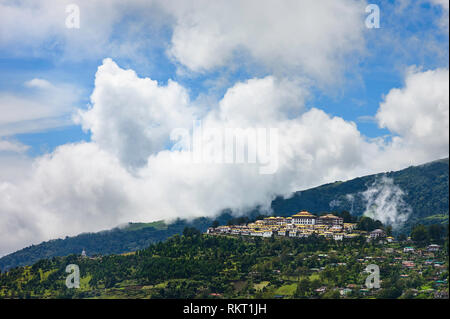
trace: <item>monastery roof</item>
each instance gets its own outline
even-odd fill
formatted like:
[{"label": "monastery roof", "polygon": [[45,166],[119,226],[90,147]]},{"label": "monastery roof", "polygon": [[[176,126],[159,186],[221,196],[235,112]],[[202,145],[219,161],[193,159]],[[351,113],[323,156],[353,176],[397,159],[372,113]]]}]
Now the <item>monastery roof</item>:
[{"label": "monastery roof", "polygon": [[340,218],[332,214],[327,214],[325,215],[318,217],[321,218],[330,218],[335,219]]},{"label": "monastery roof", "polygon": [[293,217],[314,217],[316,216],[306,211],[302,211],[292,216]]}]

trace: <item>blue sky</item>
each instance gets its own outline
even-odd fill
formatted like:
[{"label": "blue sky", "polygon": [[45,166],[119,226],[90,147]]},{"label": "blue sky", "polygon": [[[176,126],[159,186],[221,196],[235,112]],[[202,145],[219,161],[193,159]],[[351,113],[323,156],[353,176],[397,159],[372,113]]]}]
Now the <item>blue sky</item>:
[{"label": "blue sky", "polygon": [[[381,29],[373,29],[366,33],[367,53],[357,58],[361,61],[355,65],[356,70],[350,70],[344,80],[342,85],[325,90],[316,87],[309,105],[317,105],[328,113],[356,122],[361,133],[369,137],[373,137],[388,134],[387,129],[382,129],[374,122],[365,118],[375,114],[383,97],[391,88],[403,86],[405,68],[411,65],[416,65],[426,70],[435,68],[448,66],[448,34],[442,31],[437,23],[442,15],[443,8],[424,2],[417,5],[409,4],[402,11],[394,12],[400,3],[390,2],[376,2],[381,8]],[[86,108],[91,93],[94,88],[93,80],[98,67],[105,56],[77,61],[61,59],[64,54],[61,50],[52,51],[48,50],[36,55],[12,52],[3,46],[0,51],[0,91],[18,94],[26,94],[23,83],[32,78],[42,78],[52,82],[70,83],[82,89],[83,93],[75,105],[80,108]],[[141,77],[149,77],[163,84],[169,79],[177,81],[189,89],[191,95],[194,99],[198,94],[207,92],[210,87],[207,82],[226,75],[229,84],[252,78],[256,74],[266,74],[265,70],[248,70],[248,65],[238,66],[236,70],[220,70],[190,77],[177,75],[177,63],[168,57],[164,44],[159,43],[156,47],[151,44],[143,48],[144,55],[150,57],[144,63],[134,61],[126,56],[118,56],[115,60],[121,67],[134,69]],[[17,134],[9,137],[29,146],[28,155],[35,156],[51,151],[58,145],[90,139],[89,132],[83,132],[79,125],[69,125],[63,127],[32,133]],[[443,53],[440,57],[434,51],[424,47],[414,47],[407,41],[412,37],[417,37],[417,44],[434,41]],[[119,35],[112,34],[111,38],[121,38],[120,31],[133,23],[133,19],[126,19],[115,26],[115,30],[119,30]],[[160,43],[160,37],[164,37],[165,45],[169,42],[172,31],[168,28],[155,35]],[[223,94],[227,87],[220,87],[216,94]]]}]

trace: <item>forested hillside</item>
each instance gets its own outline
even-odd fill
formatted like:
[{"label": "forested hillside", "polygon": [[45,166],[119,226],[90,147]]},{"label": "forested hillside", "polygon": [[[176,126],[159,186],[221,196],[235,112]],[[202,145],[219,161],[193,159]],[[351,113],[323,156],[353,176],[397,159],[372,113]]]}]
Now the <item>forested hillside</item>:
[{"label": "forested hillside", "polygon": [[163,221],[152,223],[131,223],[126,226],[96,233],[85,233],[77,236],[47,241],[40,244],[31,246],[8,255],[0,259],[0,270],[8,269],[15,266],[30,265],[41,259],[59,256],[66,256],[72,254],[80,254],[82,250],[85,250],[89,256],[99,254],[103,255],[116,254],[133,251],[147,247],[152,243],[164,240],[175,234],[181,233],[186,226],[193,225],[198,228],[204,230],[211,224],[211,219],[201,218],[195,220],[191,223],[184,220],[178,220],[168,226]]},{"label": "forested hillside", "polygon": [[[393,179],[393,183],[398,186],[405,192],[404,201],[412,209],[409,218],[397,232],[409,233],[412,225],[419,223],[426,224],[448,224],[448,210],[449,162],[448,158],[419,166],[411,167],[399,171],[373,175],[358,178],[344,182],[337,182],[298,192],[288,199],[278,198],[273,201],[272,206],[274,215],[283,216],[289,216],[301,210],[307,210],[313,213],[348,211],[355,215],[360,216],[366,208],[366,202],[361,194],[383,176]],[[122,253],[145,248],[152,243],[162,241],[175,234],[180,234],[186,226],[192,226],[204,232],[213,223],[214,219],[208,218],[198,218],[191,221],[178,220],[169,225],[159,222],[146,224],[142,223],[130,224],[126,227],[119,228],[97,233],[82,234],[78,236],[61,239],[53,240],[25,248],[0,259],[0,269],[6,269],[21,265],[30,265],[42,258],[49,258],[57,256],[66,256],[70,254],[79,254],[84,248],[89,255],[102,254],[102,255]],[[233,215],[228,211],[217,217],[217,223],[222,224],[232,221]],[[234,223],[246,222],[249,218],[253,219],[261,213],[256,209],[246,214],[247,218],[236,219]]]},{"label": "forested hillside", "polygon": [[[42,260],[32,266],[16,268],[0,275],[0,298],[220,298],[442,298],[448,291],[448,238],[443,242],[438,242],[444,247],[432,254],[433,262],[429,261],[431,255],[425,246],[428,242],[414,244],[403,242],[392,243],[368,242],[362,237],[341,241],[335,241],[313,236],[306,238],[245,238],[203,235],[194,230],[185,231],[183,236],[176,235],[164,242],[153,244],[146,249],[124,255],[113,255],[96,258],[90,258],[73,255]],[[381,289],[367,290],[364,285],[367,274],[364,269],[375,261],[380,268]],[[67,276],[66,267],[69,263],[78,265],[80,272],[80,289],[68,289],[65,284]],[[414,245],[420,254],[405,253],[402,248],[406,245]],[[405,268],[401,260],[412,260],[415,267]]]},{"label": "forested hillside", "polygon": [[272,206],[275,215],[287,216],[294,212],[301,210],[306,210],[316,214],[321,212],[346,210],[357,216],[362,215],[366,208],[366,202],[361,194],[373,185],[375,181],[383,176],[393,179],[393,183],[399,186],[404,193],[404,201],[412,210],[409,218],[402,228],[405,232],[409,231],[412,225],[419,223],[428,224],[437,223],[444,224],[448,223],[449,207],[449,158],[418,166],[414,166],[398,171],[366,176],[343,182],[337,182],[323,185],[319,187],[297,192],[289,199],[278,198],[273,201]]}]

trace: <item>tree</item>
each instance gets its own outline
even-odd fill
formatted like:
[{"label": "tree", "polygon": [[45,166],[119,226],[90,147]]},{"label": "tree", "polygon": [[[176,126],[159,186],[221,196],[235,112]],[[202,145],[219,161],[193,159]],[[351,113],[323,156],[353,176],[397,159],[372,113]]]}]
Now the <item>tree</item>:
[{"label": "tree", "polygon": [[428,234],[430,239],[435,242],[440,242],[445,233],[445,230],[444,226],[437,224],[433,224],[428,227]]},{"label": "tree", "polygon": [[413,228],[411,234],[411,238],[414,242],[421,243],[425,243],[429,238],[429,236],[426,227],[423,225],[419,224]]},{"label": "tree", "polygon": [[381,227],[383,226],[381,222],[377,220],[373,220],[372,218],[366,216],[362,216],[358,222],[357,227],[358,229],[366,231],[372,231],[379,228],[383,228]]},{"label": "tree", "polygon": [[298,283],[295,295],[299,298],[303,298],[307,297],[309,291],[311,287],[311,284],[309,279],[307,278],[303,278],[305,279],[300,280],[300,282]]},{"label": "tree", "polygon": [[183,236],[188,237],[195,237],[201,235],[201,232],[197,229],[194,227],[185,227],[183,231]]},{"label": "tree", "polygon": [[392,225],[391,227],[390,225],[386,227],[385,230],[387,236],[392,236]]},{"label": "tree", "polygon": [[356,220],[356,218],[347,211],[343,211],[337,215],[343,218],[343,222],[346,223],[354,223]]},{"label": "tree", "polygon": [[211,227],[216,228],[220,225],[218,220],[214,220],[211,226]]},{"label": "tree", "polygon": [[399,298],[402,294],[402,289],[396,285],[392,285],[394,286],[383,288],[377,295],[377,297],[383,299],[394,299]]},{"label": "tree", "polygon": [[340,299],[340,294],[338,290],[337,289],[333,289],[326,292],[322,295],[322,299]]}]

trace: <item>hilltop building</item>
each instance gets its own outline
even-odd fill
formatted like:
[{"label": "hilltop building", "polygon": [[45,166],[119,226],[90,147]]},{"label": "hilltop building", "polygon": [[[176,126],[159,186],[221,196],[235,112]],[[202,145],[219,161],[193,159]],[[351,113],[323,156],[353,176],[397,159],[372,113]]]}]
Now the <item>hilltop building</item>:
[{"label": "hilltop building", "polygon": [[343,225],[343,218],[336,216],[332,214],[328,214],[321,216],[316,220],[318,225]]},{"label": "hilltop building", "polygon": [[292,216],[292,224],[297,225],[315,225],[316,223],[316,216],[306,211],[302,211]]},{"label": "hilltop building", "polygon": [[282,217],[266,217],[268,218],[264,218],[264,220],[263,220],[266,225],[285,225],[287,222],[286,218]]},{"label": "hilltop building", "polygon": [[272,216],[244,225],[234,225],[220,226],[216,228],[208,228],[207,234],[230,234],[243,236],[268,237],[277,236],[299,238],[304,238],[314,234],[323,237],[336,240],[350,239],[362,235],[359,231],[354,231],[356,224],[352,223],[343,223],[343,219],[337,216],[329,214],[319,217],[306,211],[302,211],[290,217],[278,217]]}]

